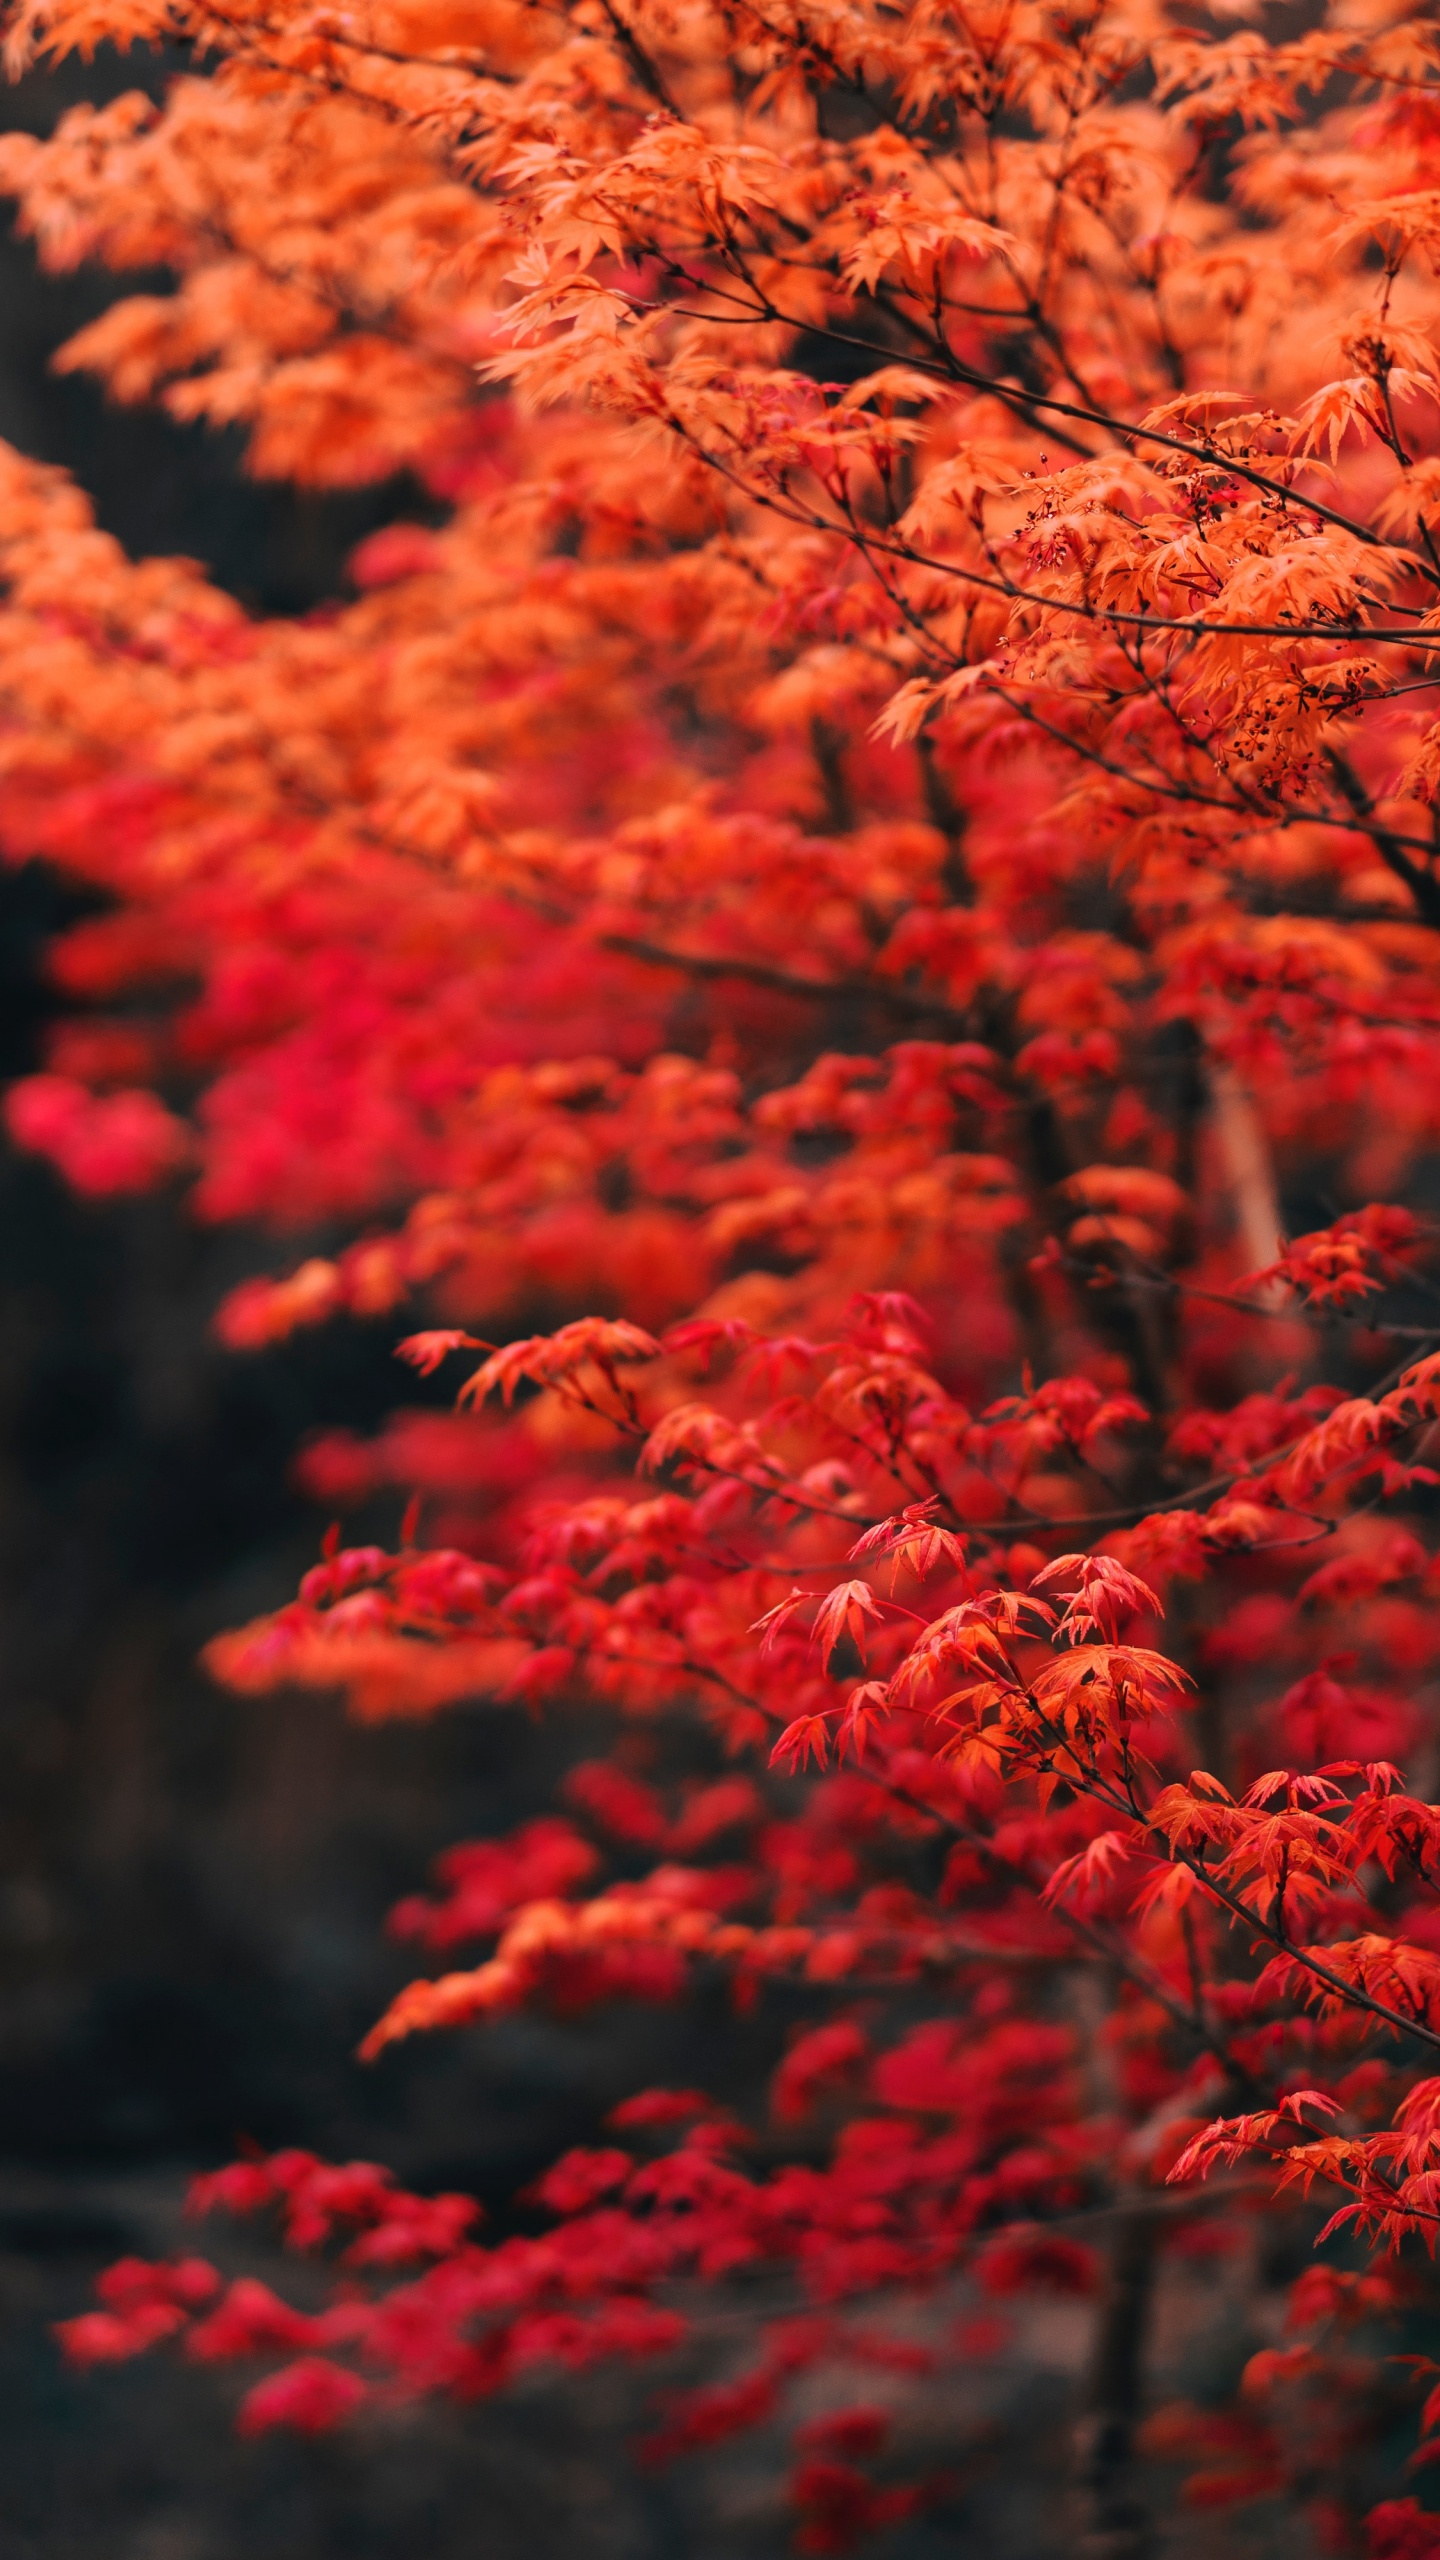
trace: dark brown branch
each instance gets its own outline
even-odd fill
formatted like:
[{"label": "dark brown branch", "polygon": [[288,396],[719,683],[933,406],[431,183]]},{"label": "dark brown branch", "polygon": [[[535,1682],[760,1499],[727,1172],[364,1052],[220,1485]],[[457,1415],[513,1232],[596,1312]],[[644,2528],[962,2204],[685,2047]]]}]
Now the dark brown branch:
[{"label": "dark brown branch", "polygon": [[711,980],[738,979],[810,1002],[845,1000],[872,1003],[906,1019],[928,1021],[967,1037],[973,1027],[967,1016],[942,1002],[905,987],[867,978],[813,979],[761,962],[738,957],[678,952],[638,937],[609,933],[599,938],[603,948],[690,976]]},{"label": "dark brown branch", "polygon": [[1399,837],[1376,822],[1373,801],[1345,756],[1333,746],[1325,752],[1340,791],[1388,868],[1404,883],[1413,898],[1422,922],[1440,931],[1440,883],[1433,872],[1412,860]]}]

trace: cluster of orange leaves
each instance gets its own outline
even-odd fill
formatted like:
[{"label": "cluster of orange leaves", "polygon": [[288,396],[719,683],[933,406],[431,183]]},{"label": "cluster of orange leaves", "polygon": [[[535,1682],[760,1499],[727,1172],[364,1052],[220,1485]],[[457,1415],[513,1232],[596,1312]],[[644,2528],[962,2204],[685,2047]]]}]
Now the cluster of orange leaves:
[{"label": "cluster of orange leaves", "polygon": [[[12,1134],[93,1196],[184,1179],[200,1217],[264,1219],[299,1243],[219,1310],[237,1352],[346,1314],[395,1321],[420,1376],[478,1352],[456,1401],[302,1453],[303,1481],[342,1512],[413,1495],[397,1545],[332,1537],[294,1602],[211,1645],[214,1674],[240,1689],[340,1687],[371,1717],[484,1698],[591,1711],[605,1752],[569,1771],[565,1811],[451,1853],[395,1933],[476,1961],[402,1989],[366,2047],[532,2004],[673,1999],[702,1977],[802,2021],[776,2072],[769,2160],[742,2165],[753,2130],[693,2092],[644,2092],[534,2190],[554,2229],[485,2241],[467,2207],[289,2153],[220,2173],[202,2203],[279,2208],[294,2246],[348,2236],[336,2302],[310,2315],[199,2263],[114,2269],[71,2350],[278,2358],[245,2423],[322,2428],[386,2397],[495,2389],[530,2365],[674,2348],[676,2283],[764,2261],[799,2293],[748,2372],[675,2408],[669,2448],[764,2422],[818,2365],[902,2370],[906,2352],[839,2306],[954,2284],[1104,2293],[1096,2250],[1117,2221],[1182,2252],[1326,2190],[1351,2256],[1296,2289],[1300,2345],[1260,2352],[1236,2408],[1155,2421],[1202,2503],[1294,2489],[1336,2548],[1428,2560],[1440,2527],[1410,2495],[1375,2498],[1381,2333],[1423,2299],[1439,2220],[1440,1814],[1398,1774],[1434,1754],[1437,1261],[1422,1180],[1440,1131],[1440,195],[1440,33],[1389,0],[1339,0],[1299,34],[1141,0],[367,0],[346,11],[263,0],[14,0],[11,67],[105,44],[185,47],[184,75],[0,144],[0,176],[46,266],[164,270],[169,289],[122,294],[63,354],[123,399],[247,433],[251,468],[322,490],[408,477],[408,514],[360,546],[344,594],[307,616],[255,617],[184,560],[129,561],[62,475],[0,450],[0,839],[103,892],[51,959],[72,1006],[7,1106]],[[830,2551],[948,2491],[886,2470],[884,2414],[844,2408],[804,2430],[793,2490],[802,2547]],[[1354,2414],[1305,2452],[1307,2392]]]}]

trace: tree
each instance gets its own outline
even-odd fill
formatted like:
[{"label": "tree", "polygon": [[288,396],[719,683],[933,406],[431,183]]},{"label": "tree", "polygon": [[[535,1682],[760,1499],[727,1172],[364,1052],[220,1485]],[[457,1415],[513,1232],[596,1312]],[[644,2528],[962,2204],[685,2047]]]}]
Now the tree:
[{"label": "tree", "polygon": [[[541,2228],[486,2242],[469,2203],[287,2152],[200,2181],[201,2204],[277,2212],[298,2249],[343,2244],[334,2302],[308,2314],[199,2260],[112,2269],[71,2353],[269,2357],[241,2423],[324,2429],[379,2396],[495,2390],[527,2366],[666,2350],[683,2332],[678,2289],[792,2270],[802,2308],[758,2331],[744,2369],[672,2407],[665,2443],[710,2442],[773,2413],[798,2375],[888,2354],[873,2305],[950,2281],[1096,2296],[1077,2539],[1097,2554],[1145,2547],[1132,2470],[1156,2262],[1267,2225],[1324,2240],[1234,2404],[1151,2420],[1201,2504],[1290,2491],[1327,2547],[1424,2560],[1440,2533],[1402,2472],[1434,2444],[1394,2361],[1440,2226],[1440,1947],[1431,1445],[1440,1407],[1433,1175],[1440,1065],[1440,559],[1439,32],[1377,0],[1287,16],[1050,0],[371,0],[351,11],[165,0],[29,0],[11,12],[11,60],[148,41],[191,57],[160,107],[132,96],[0,149],[42,261],[169,269],[172,289],[124,297],[68,350],[118,397],[249,430],[252,469],[324,488],[410,475],[419,514],[360,547],[351,594],[303,620],[253,621],[187,562],[125,560],[62,477],[9,452],[0,466],[6,844],[106,893],[54,953],[79,1010],[9,1103],[12,1132],[93,1193],[187,1175],[195,1213],[350,1235],[220,1311],[237,1351],[346,1312],[393,1317],[416,1368],[465,1363],[456,1412],[310,1453],[311,1482],[343,1508],[385,1482],[413,1493],[395,1551],[331,1539],[293,1604],[212,1646],[215,1675],[241,1689],[343,1685],[362,1716],[427,1713],[461,1697],[589,1704],[600,1748],[563,1778],[564,1813],[453,1851],[393,1925],[437,1961],[376,2024],[367,2050],[532,2003],[672,1999],[701,1978],[804,2018],[775,2078],[769,2159],[710,2094],[645,2090],[539,2184]],[[810,2427],[793,2484],[804,2548],[832,2551],[936,2492],[873,2469],[884,2421],[866,2404]]]}]

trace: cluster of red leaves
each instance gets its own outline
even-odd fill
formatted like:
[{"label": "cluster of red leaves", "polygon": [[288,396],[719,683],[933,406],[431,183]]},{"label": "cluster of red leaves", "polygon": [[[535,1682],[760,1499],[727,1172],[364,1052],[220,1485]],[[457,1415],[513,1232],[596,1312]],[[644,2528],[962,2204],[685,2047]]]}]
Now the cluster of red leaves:
[{"label": "cluster of red leaves", "polygon": [[[104,893],[52,953],[73,1012],[7,1106],[13,1135],[96,1195],[186,1176],[199,1215],[331,1228],[219,1312],[237,1351],[346,1314],[426,1325],[400,1347],[422,1377],[468,1358],[457,1401],[303,1453],[304,1480],[333,1508],[411,1494],[398,1545],[332,1536],[294,1601],[209,1648],[236,1689],[341,1687],[362,1715],[423,1714],[462,1698],[589,1711],[601,1751],[563,1776],[564,1811],[450,1852],[394,1932],[463,1966],[402,1990],[365,2047],[534,2005],[677,1999],[696,1980],[800,2012],[763,2135],[692,2093],[645,2092],[533,2191],[552,2227],[483,2241],[467,2204],[286,2153],[202,2181],[201,2203],[276,2208],[292,2246],[342,2245],[335,2293],[310,2312],[202,2266],[114,2269],[71,2352],[276,2358],[243,2423],[322,2429],[384,2397],[493,2390],[528,2367],[671,2349],[696,2286],[762,2267],[797,2300],[740,2373],[672,2408],[669,2447],[765,2422],[822,2363],[900,2372],[909,2346],[845,2306],[960,2282],[1112,2300],[1106,2249],[1186,2250],[1318,2194],[1348,2249],[1234,2406],[1156,2417],[1202,2504],[1288,2491],[1335,2548],[1423,2560],[1437,2524],[1374,2467],[1394,2415],[1379,2341],[1410,2300],[1370,2253],[1425,2271],[1440,2227],[1440,1814],[1423,1793],[1434,1744],[1437,1257],[1419,1180],[1440,1132],[1440,727],[1433,714],[1440,494],[1440,39],[1378,0],[1276,36],[1188,6],[710,0],[373,0],[341,17],[252,0],[14,0],[10,61],[149,38],[210,67],[2,146],[0,171],[45,262],[168,271],[173,288],[122,297],[67,350],[120,397],[248,430],[254,468],[324,487],[414,475],[440,518],[363,544],[347,595],[305,619],[255,620],[184,561],[129,562],[61,476],[0,451],[0,839]],[[792,2491],[803,2547],[831,2551],[942,2493],[891,2474],[880,2413],[856,2403],[804,2432]],[[1327,2453],[1295,2450],[1323,2390]]]}]

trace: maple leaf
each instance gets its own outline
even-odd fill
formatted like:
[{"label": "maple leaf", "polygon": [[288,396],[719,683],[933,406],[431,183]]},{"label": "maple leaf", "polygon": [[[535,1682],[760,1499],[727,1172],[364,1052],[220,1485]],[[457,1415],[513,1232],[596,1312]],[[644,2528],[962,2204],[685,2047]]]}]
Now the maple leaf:
[{"label": "maple leaf", "polygon": [[863,1761],[871,1727],[891,1713],[892,1703],[885,1684],[873,1681],[856,1684],[848,1694],[836,1737],[837,1757],[842,1760],[850,1753],[857,1762]]},{"label": "maple leaf", "polygon": [[751,1624],[749,1632],[758,1633],[763,1629],[762,1654],[771,1651],[798,1608],[803,1607],[812,1596],[796,1585],[783,1601],[775,1604]]},{"label": "maple leaf", "polygon": [[1114,1644],[1124,1618],[1144,1612],[1163,1615],[1162,1603],[1152,1589],[1121,1563],[1108,1555],[1071,1554],[1057,1558],[1031,1578],[1032,1591],[1078,1579],[1079,1591],[1067,1604],[1061,1620],[1061,1632],[1078,1645],[1096,1636]]},{"label": "maple leaf", "polygon": [[826,1597],[817,1610],[811,1636],[827,1667],[839,1645],[848,1639],[864,1657],[866,1621],[879,1619],[882,1615],[881,1605],[868,1584],[853,1579],[837,1586]]},{"label": "maple leaf", "polygon": [[963,1534],[947,1530],[930,1516],[938,1506],[938,1496],[924,1502],[905,1506],[901,1512],[871,1527],[849,1551],[848,1561],[879,1553],[892,1562],[892,1592],[902,1564],[921,1579],[944,1561],[963,1574],[968,1544]]},{"label": "maple leaf", "polygon": [[815,1713],[795,1719],[787,1725],[772,1748],[770,1760],[772,1766],[785,1762],[792,1769],[806,1767],[812,1755],[819,1767],[825,1767],[831,1740],[830,1719],[826,1713]]},{"label": "maple leaf", "polygon": [[397,1345],[397,1355],[426,1377],[432,1375],[453,1352],[462,1349],[486,1348],[476,1338],[458,1329],[425,1331],[408,1337]]},{"label": "maple leaf", "polygon": [[1084,1849],[1055,1868],[1042,1892],[1041,1901],[1052,1903],[1073,1898],[1077,1908],[1085,1908],[1101,1891],[1131,1847],[1130,1834],[1117,1830],[1111,1830],[1097,1835]]}]

